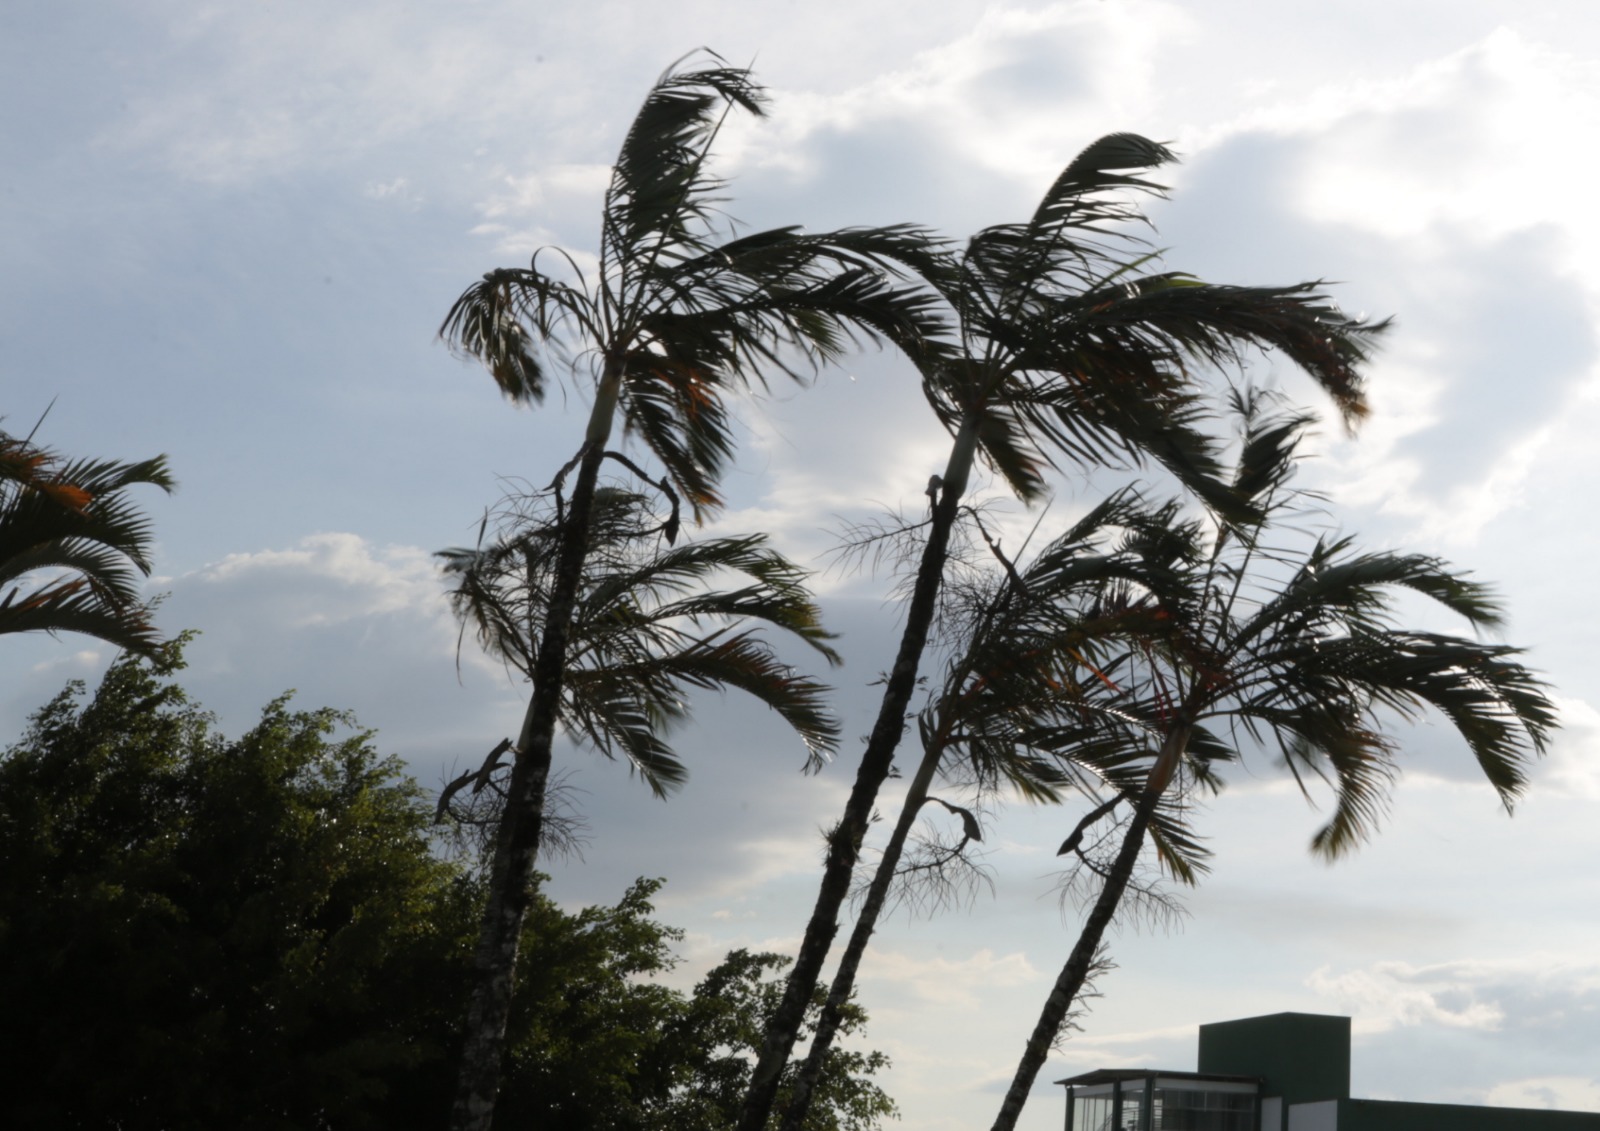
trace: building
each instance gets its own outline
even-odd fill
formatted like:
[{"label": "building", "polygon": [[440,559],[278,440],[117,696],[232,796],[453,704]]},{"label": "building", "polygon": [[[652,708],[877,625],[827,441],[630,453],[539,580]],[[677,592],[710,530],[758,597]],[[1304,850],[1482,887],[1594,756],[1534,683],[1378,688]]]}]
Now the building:
[{"label": "building", "polygon": [[1350,1018],[1295,1012],[1200,1025],[1197,1072],[1150,1069],[1103,1069],[1059,1081],[1067,1090],[1066,1131],[1600,1131],[1600,1113],[1591,1113],[1354,1099],[1350,1097]]}]

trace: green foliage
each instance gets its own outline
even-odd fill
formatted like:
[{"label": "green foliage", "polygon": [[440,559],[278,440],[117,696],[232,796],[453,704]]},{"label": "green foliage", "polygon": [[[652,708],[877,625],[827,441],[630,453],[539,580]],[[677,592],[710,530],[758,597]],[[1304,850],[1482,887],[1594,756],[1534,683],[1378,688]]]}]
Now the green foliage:
[{"label": "green foliage", "polygon": [[244,738],[226,742],[170,678],[182,665],[179,642],[146,663],[127,659],[112,667],[91,701],[75,683],[34,716],[31,727],[0,764],[0,1055],[24,1087],[7,1090],[11,1126],[286,1128],[390,1126],[387,1101],[402,1100],[407,1073],[444,1055],[453,1000],[435,989],[465,963],[472,911],[450,867],[432,854],[421,792],[336,711],[293,712],[280,698]]},{"label": "green foliage", "polygon": [[[686,1131],[720,1131],[733,1125],[765,1023],[781,996],[782,984],[774,975],[789,962],[779,955],[734,951],[686,996],[652,979],[677,965],[670,949],[682,933],[651,920],[651,899],[663,881],[639,880],[615,907],[591,907],[571,916],[540,894],[531,907],[508,1036],[509,1054],[494,1126],[506,1129],[533,1126],[552,1131],[663,1128]],[[889,1064],[883,1053],[834,1049],[823,1076],[807,1131],[868,1131],[896,1113],[893,1101],[870,1079]],[[851,1005],[845,1032],[864,1026],[865,1013]]]},{"label": "green foliage", "polygon": [[[365,733],[335,710],[295,711],[280,697],[242,739],[226,741],[176,683],[185,636],[148,658],[115,663],[92,698],[75,682],[36,714],[23,738],[0,756],[0,1059],[19,1086],[0,1095],[0,1126],[146,1129],[436,1128],[447,1113],[483,883],[473,871],[435,852],[431,804],[394,758],[379,758]],[[736,953],[689,996],[652,978],[672,968],[679,933],[648,918],[659,881],[641,881],[616,905],[568,913],[536,894],[514,1003],[505,1106],[496,1127],[723,1128],[743,1087],[748,1051],[777,986],[764,978],[782,959]],[[848,1053],[834,1064],[815,1128],[863,1131],[894,1110],[869,1077],[886,1063],[881,1054]]]}]

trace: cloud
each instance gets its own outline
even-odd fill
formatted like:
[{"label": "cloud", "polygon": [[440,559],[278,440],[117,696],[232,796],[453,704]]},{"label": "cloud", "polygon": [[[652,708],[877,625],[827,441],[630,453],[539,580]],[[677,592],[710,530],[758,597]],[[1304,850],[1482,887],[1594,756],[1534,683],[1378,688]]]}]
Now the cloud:
[{"label": "cloud", "polygon": [[914,1010],[931,1006],[976,1008],[996,990],[1029,985],[1041,976],[1021,951],[999,954],[986,946],[962,958],[921,956],[881,947],[869,950],[863,959],[861,974],[864,992],[869,992],[886,1010]]},{"label": "cloud", "polygon": [[352,709],[363,724],[378,729],[381,748],[405,753],[425,786],[455,761],[475,761],[516,721],[519,694],[500,667],[480,654],[469,637],[460,651],[460,679],[456,667],[457,627],[445,601],[443,581],[429,555],[414,546],[377,546],[356,535],[342,532],[306,536],[293,547],[232,554],[191,573],[159,582],[171,592],[158,617],[168,631],[195,627],[201,634],[188,650],[189,668],[183,679],[198,701],[217,711],[230,731],[246,726],[263,704],[287,688],[296,688],[298,704]]},{"label": "cloud", "polygon": [[1451,980],[1449,967],[1418,971],[1402,963],[1381,963],[1371,969],[1335,975],[1325,968],[1313,973],[1307,983],[1317,993],[1337,1000],[1342,1008],[1355,1011],[1357,1032],[1382,1032],[1399,1025],[1435,1024],[1467,1029],[1498,1030],[1506,1015],[1494,1001],[1481,1001],[1463,988],[1459,978]]},{"label": "cloud", "polygon": [[1071,155],[1111,128],[1130,128],[1124,120],[1156,90],[1156,47],[1186,28],[1189,19],[1174,5],[1132,0],[1126,3],[989,6],[961,33],[842,91],[786,93],[770,125],[738,124],[726,149],[742,190],[814,226],[913,219],[939,227],[959,239],[978,226],[1025,215]]},{"label": "cloud", "polygon": [[1591,1045],[1600,1034],[1600,962],[1588,956],[1532,954],[1514,958],[1468,959],[1429,964],[1388,961],[1337,973],[1326,967],[1314,971],[1306,982],[1313,991],[1354,1012],[1356,1032],[1371,1035],[1406,1027],[1435,1026],[1502,1034],[1524,1046]]},{"label": "cloud", "polygon": [[1382,1098],[1600,1110],[1592,1064],[1593,1050],[1600,1045],[1600,965],[1589,955],[1552,953],[1425,964],[1382,962],[1343,971],[1319,968],[1308,980],[1309,987],[1353,1015],[1356,1040],[1353,1069],[1360,1083],[1355,1092]]},{"label": "cloud", "polygon": [[1586,700],[1556,697],[1562,728],[1554,738],[1550,754],[1536,770],[1535,779],[1541,787],[1556,790],[1565,796],[1600,801],[1600,712]]},{"label": "cloud", "polygon": [[[1324,439],[1325,461],[1308,469],[1308,482],[1330,491],[1340,507],[1386,515],[1391,528],[1432,544],[1475,545],[1494,519],[1534,496],[1544,482],[1548,448],[1600,371],[1592,314],[1600,299],[1579,251],[1600,241],[1600,225],[1561,188],[1529,194],[1526,170],[1542,166],[1555,141],[1546,130],[1582,137],[1600,117],[1600,104],[1576,77],[1572,60],[1502,32],[1466,49],[1383,81],[1323,87],[1245,114],[1197,139],[1170,204],[1155,210],[1171,265],[1223,281],[1348,280],[1332,289],[1346,308],[1398,319],[1372,369],[1373,416],[1357,442]],[[1279,376],[1308,403],[1323,403],[1306,385],[1269,363],[1258,374]]]},{"label": "cloud", "polygon": [[1491,1087],[1485,1095],[1484,1102],[1492,1106],[1600,1112],[1600,1080],[1592,1076],[1540,1076],[1504,1082]]}]

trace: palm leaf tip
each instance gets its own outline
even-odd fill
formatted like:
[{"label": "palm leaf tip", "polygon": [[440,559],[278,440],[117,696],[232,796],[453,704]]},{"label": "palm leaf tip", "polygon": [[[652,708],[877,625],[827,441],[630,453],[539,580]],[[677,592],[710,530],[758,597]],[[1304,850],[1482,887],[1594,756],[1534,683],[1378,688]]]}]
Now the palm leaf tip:
[{"label": "palm leaf tip", "polygon": [[500,269],[487,273],[479,283],[467,289],[452,306],[438,332],[454,353],[477,360],[486,367],[503,394],[514,403],[540,404],[545,396],[546,374],[533,350],[532,338],[519,319],[516,302],[518,291],[531,283],[537,297],[539,278],[527,279],[527,273]]}]

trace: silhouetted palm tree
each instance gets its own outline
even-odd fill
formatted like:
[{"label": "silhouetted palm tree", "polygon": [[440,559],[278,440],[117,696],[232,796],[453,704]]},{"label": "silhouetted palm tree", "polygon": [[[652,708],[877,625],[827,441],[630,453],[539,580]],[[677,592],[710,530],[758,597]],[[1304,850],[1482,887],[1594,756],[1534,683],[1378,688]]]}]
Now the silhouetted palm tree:
[{"label": "silhouetted palm tree", "polygon": [[529,268],[493,270],[457,300],[441,331],[453,345],[484,362],[504,392],[515,401],[539,402],[556,366],[589,385],[593,403],[581,447],[557,477],[557,489],[576,468],[570,499],[563,498],[559,539],[532,677],[532,696],[517,742],[509,793],[495,852],[453,1126],[484,1130],[490,1121],[516,952],[539,841],[552,738],[560,712],[571,623],[580,589],[598,478],[616,418],[662,462],[666,483],[701,516],[718,505],[717,482],[733,446],[724,398],[730,390],[765,382],[772,372],[800,379],[814,365],[836,359],[858,337],[887,340],[914,355],[927,350],[943,328],[925,291],[895,283],[892,272],[905,265],[928,268],[930,253],[925,234],[911,228],[853,229],[810,236],[791,226],[745,236],[719,235],[723,184],[708,171],[710,148],[730,111],[762,112],[763,93],[745,70],[716,65],[693,71],[670,70],[656,82],[623,142],[604,200],[597,269],[587,276],[567,257],[568,280],[543,272],[538,254]]},{"label": "silhouetted palm tree", "polygon": [[1214,507],[1230,513],[1241,504],[1213,475],[1217,466],[1210,442],[1197,428],[1204,415],[1195,368],[1234,365],[1252,348],[1275,348],[1327,390],[1349,423],[1365,413],[1359,367],[1383,325],[1346,318],[1310,284],[1281,287],[1221,287],[1173,272],[1142,273],[1153,261],[1135,226],[1144,219],[1132,197],[1161,191],[1144,174],[1174,157],[1165,147],[1133,134],[1112,134],[1091,144],[1061,173],[1029,221],[983,229],[942,271],[928,278],[959,320],[958,354],[929,356],[923,363],[924,393],[953,440],[946,467],[930,486],[932,511],[908,603],[902,640],[842,818],[829,834],[823,880],[781,1003],[771,1020],[738,1131],[763,1131],[786,1063],[833,939],[879,789],[890,773],[936,609],[950,540],[976,460],[982,459],[1024,501],[1040,498],[1052,467],[1090,467],[1128,458],[1154,457]]},{"label": "silhouetted palm tree", "polygon": [[[1002,568],[948,587],[944,611],[943,635],[958,640],[940,683],[916,721],[922,755],[860,907],[781,1124],[786,1131],[803,1127],[811,1094],[850,1000],[859,966],[897,878],[915,887],[920,881],[938,888],[944,867],[955,866],[969,843],[983,840],[978,814],[931,795],[936,776],[954,776],[987,796],[1006,788],[1033,802],[1060,802],[1064,792],[1130,785],[1126,736],[1132,722],[1120,708],[1105,711],[1102,698],[1085,690],[1084,683],[1109,682],[1126,642],[1165,635],[1160,620],[1127,610],[1092,613],[1099,597],[1114,586],[1159,584],[1146,576],[1150,558],[1115,544],[1124,530],[1167,521],[1166,514],[1151,514],[1134,491],[1123,490],[1096,507],[1021,566],[1013,565],[992,545]],[[931,799],[962,820],[960,842],[941,846],[901,874],[898,869],[917,818]],[[1185,841],[1180,825],[1158,813],[1158,827],[1173,840]],[[1078,742],[1064,741],[1069,730],[1078,732]]]},{"label": "silhouetted palm tree", "polygon": [[[1154,814],[1178,787],[1178,767],[1204,751],[1229,751],[1265,743],[1276,747],[1303,786],[1308,772],[1330,781],[1336,797],[1331,818],[1312,840],[1312,850],[1330,859],[1347,852],[1372,833],[1398,768],[1394,721],[1418,718],[1431,707],[1461,735],[1508,810],[1525,783],[1527,762],[1542,751],[1557,721],[1544,684],[1517,660],[1517,648],[1398,627],[1390,596],[1399,590],[1422,594],[1477,628],[1499,627],[1501,614],[1489,591],[1431,556],[1359,552],[1349,538],[1317,537],[1300,553],[1274,544],[1302,513],[1302,500],[1285,488],[1307,416],[1267,412],[1258,397],[1239,397],[1245,435],[1234,483],[1269,522],[1216,527],[1199,521],[1151,524],[1142,549],[1152,560],[1155,586],[1114,589],[1099,600],[1094,614],[1155,614],[1169,627],[1164,641],[1131,651],[1111,687],[1085,687],[1103,700],[1103,709],[1143,721],[1146,737],[1123,731],[1142,781],[1115,794],[1090,817],[1100,819],[1118,808],[1129,814],[1120,846],[1025,1050],[993,1128],[1010,1131],[1083,983],[1133,874]],[[1187,863],[1165,845],[1162,861],[1183,878]],[[1086,818],[1062,850],[1073,848],[1090,822]]]},{"label": "silhouetted palm tree", "polygon": [[163,457],[131,463],[102,460],[69,460],[28,440],[0,432],[0,634],[36,631],[83,633],[129,651],[148,654],[163,643],[139,594],[138,577],[150,575],[151,523],[127,498],[127,488],[147,484],[169,492],[176,486]]}]

